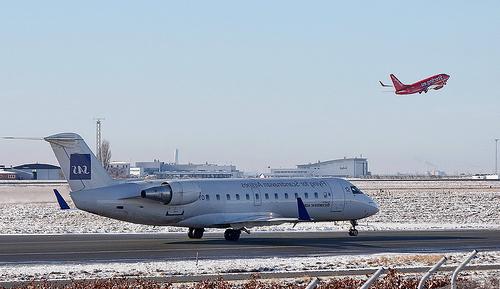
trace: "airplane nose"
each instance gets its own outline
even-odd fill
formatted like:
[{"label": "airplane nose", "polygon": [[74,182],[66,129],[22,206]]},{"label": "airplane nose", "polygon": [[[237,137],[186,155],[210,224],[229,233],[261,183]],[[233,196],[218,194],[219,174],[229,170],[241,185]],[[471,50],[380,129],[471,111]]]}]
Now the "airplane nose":
[{"label": "airplane nose", "polygon": [[379,208],[377,204],[373,201],[371,201],[370,203],[369,201],[369,206],[368,213],[370,216],[373,215],[377,214],[379,212]]}]

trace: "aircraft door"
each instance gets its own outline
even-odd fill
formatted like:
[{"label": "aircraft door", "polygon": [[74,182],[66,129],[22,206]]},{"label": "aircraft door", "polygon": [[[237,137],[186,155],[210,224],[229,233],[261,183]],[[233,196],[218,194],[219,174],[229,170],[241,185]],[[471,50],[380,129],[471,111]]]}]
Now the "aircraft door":
[{"label": "aircraft door", "polygon": [[327,182],[331,192],[331,205],[330,203],[331,212],[341,212],[344,210],[345,204],[345,192],[341,185],[338,181],[335,181],[331,182]]},{"label": "aircraft door", "polygon": [[262,203],[262,197],[259,189],[254,187],[252,187],[252,197],[254,201],[254,205],[256,206],[260,206]]}]

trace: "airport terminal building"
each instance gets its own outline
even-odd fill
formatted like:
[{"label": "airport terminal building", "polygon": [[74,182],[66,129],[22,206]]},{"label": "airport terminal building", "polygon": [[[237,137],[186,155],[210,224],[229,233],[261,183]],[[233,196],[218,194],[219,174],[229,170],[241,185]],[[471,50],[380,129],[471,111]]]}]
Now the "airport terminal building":
[{"label": "airport terminal building", "polygon": [[164,179],[193,178],[239,178],[243,177],[243,172],[239,171],[234,165],[222,165],[206,163],[202,164],[197,164],[189,163],[185,164],[167,163],[157,160],[149,162],[136,162],[134,167],[129,164],[131,163],[121,162],[111,162],[109,171],[115,178],[126,178],[130,177],[141,178],[145,177],[150,178]]},{"label": "airport terminal building", "polygon": [[362,178],[370,175],[368,168],[368,162],[366,158],[347,158],[324,161],[320,161],[313,163],[297,165],[297,168],[271,169],[270,174],[265,176],[274,177],[341,177]]}]

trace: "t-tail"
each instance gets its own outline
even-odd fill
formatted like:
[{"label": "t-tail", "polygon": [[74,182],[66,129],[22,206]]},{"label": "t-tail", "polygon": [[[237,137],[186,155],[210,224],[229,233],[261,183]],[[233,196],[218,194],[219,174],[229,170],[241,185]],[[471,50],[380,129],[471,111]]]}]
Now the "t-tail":
[{"label": "t-tail", "polygon": [[402,82],[398,80],[396,76],[394,74],[390,74],[390,77],[393,83],[394,87],[396,91],[404,89],[406,86],[406,85],[402,83]]},{"label": "t-tail", "polygon": [[76,191],[92,189],[108,186],[114,184],[115,182],[94,155],[80,135],[73,133],[62,133],[43,138],[50,144],[59,163],[66,180],[67,180],[72,192]]}]

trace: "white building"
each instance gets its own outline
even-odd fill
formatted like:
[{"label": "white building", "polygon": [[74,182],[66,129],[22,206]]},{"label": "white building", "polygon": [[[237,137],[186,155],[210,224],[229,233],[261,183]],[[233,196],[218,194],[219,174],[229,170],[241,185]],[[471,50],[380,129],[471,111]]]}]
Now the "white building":
[{"label": "white building", "polygon": [[130,167],[130,176],[135,178],[139,178],[143,176],[144,176],[144,172],[143,168],[139,167]]},{"label": "white building", "polygon": [[165,163],[158,161],[160,160],[155,160],[151,162],[136,162],[135,164],[135,168],[140,168],[142,171],[141,176],[143,175],[147,175],[156,173],[160,172],[161,168],[161,166]]},{"label": "white building", "polygon": [[342,158],[344,159],[339,159],[307,164],[297,165],[297,168],[283,169],[271,169],[269,176],[274,177],[364,177],[369,175],[367,158]]},{"label": "white building", "polygon": [[131,167],[129,162],[123,162],[113,161],[115,162],[110,162],[109,166],[108,171],[113,178],[128,178],[130,175],[130,167]]},{"label": "white building", "polygon": [[5,169],[0,167],[0,180],[16,180],[17,176],[15,172],[10,171],[6,170]]},{"label": "white building", "polygon": [[237,169],[235,165],[221,165],[205,163],[206,164],[183,164],[167,163],[156,161],[150,162],[136,162],[134,175],[136,175],[139,169],[142,170],[140,176],[153,176],[157,178],[169,178],[167,179],[176,178],[238,178],[243,177],[243,173]]}]

